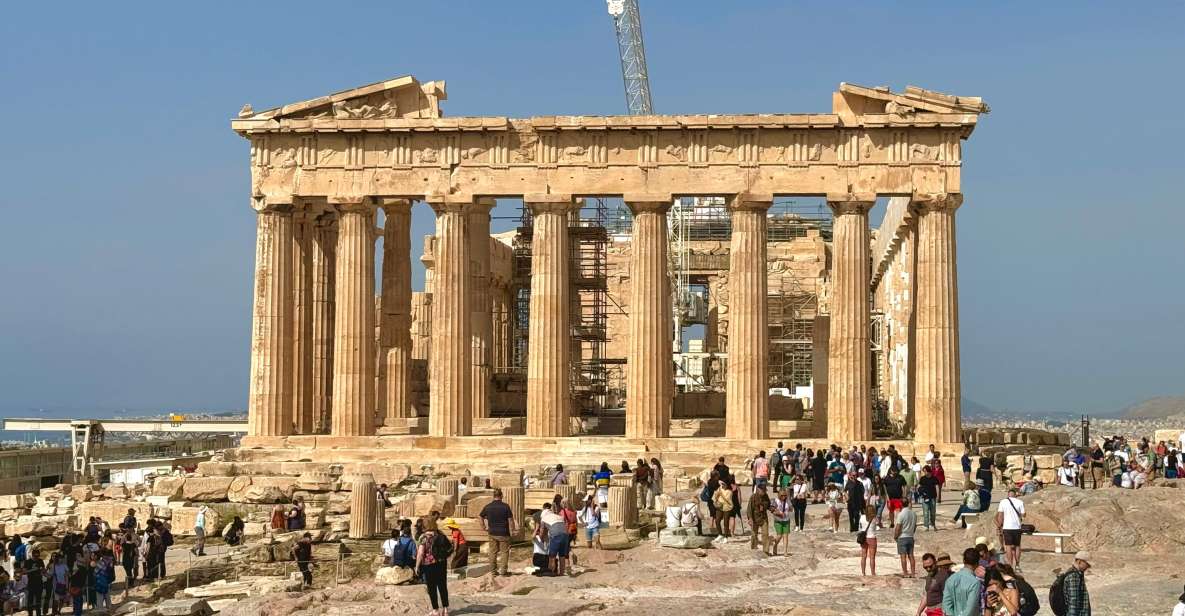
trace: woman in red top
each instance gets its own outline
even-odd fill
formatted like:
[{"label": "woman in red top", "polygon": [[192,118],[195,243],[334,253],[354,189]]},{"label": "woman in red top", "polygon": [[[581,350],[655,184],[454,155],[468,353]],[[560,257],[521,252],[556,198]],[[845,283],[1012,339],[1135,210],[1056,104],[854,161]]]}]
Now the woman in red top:
[{"label": "woman in red top", "polygon": [[946,479],[944,470],[941,461],[937,456],[932,461],[932,472],[938,484],[937,497],[937,502],[942,503],[942,494]]},{"label": "woman in red top", "polygon": [[452,518],[448,518],[444,525],[450,535],[450,540],[453,544],[453,553],[450,559],[449,568],[456,569],[467,566],[469,551],[466,540],[456,521]]},{"label": "woman in red top", "polygon": [[578,514],[572,507],[570,502],[565,499],[561,504],[560,514],[564,517],[569,540],[569,552],[572,565],[576,565],[577,561],[576,554],[572,549],[575,545],[577,540],[578,526]]}]

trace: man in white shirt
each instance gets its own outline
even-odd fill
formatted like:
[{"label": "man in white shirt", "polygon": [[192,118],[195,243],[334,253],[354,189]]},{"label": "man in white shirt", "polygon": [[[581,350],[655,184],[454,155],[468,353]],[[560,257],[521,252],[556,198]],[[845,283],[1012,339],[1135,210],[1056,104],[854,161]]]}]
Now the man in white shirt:
[{"label": "man in white shirt", "polygon": [[1179,451],[1185,451],[1185,431],[1183,431],[1178,438]]},{"label": "man in white shirt", "polygon": [[1075,469],[1071,465],[1069,460],[1063,460],[1063,465],[1057,471],[1059,485],[1070,487],[1076,487],[1075,479],[1076,477]]},{"label": "man in white shirt", "polygon": [[938,456],[937,452],[935,450],[935,445],[931,444],[929,448],[924,457],[924,462],[928,464],[930,462]]},{"label": "man in white shirt", "polygon": [[1001,500],[997,509],[996,522],[1002,539],[1006,560],[1019,571],[1021,552],[1021,526],[1025,510],[1023,501],[1018,497],[1016,488],[1011,488],[1006,498]]}]

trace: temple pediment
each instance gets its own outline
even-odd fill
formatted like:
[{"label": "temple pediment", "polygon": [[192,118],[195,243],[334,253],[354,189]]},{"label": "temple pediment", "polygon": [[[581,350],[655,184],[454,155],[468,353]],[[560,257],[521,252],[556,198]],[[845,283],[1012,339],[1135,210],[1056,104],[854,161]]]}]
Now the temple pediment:
[{"label": "temple pediment", "polygon": [[241,120],[315,119],[323,118],[342,120],[350,119],[441,118],[440,101],[447,99],[444,81],[432,81],[421,84],[414,76],[408,75],[359,87],[255,113],[249,104],[244,106],[237,116]]},{"label": "temple pediment", "polygon": [[887,87],[867,87],[842,82],[833,97],[833,113],[838,114],[845,123],[854,123],[858,117],[870,114],[887,114],[905,116],[922,113],[961,114],[983,114],[991,112],[989,106],[979,97],[964,97],[945,94],[908,85],[902,93],[893,92]]}]

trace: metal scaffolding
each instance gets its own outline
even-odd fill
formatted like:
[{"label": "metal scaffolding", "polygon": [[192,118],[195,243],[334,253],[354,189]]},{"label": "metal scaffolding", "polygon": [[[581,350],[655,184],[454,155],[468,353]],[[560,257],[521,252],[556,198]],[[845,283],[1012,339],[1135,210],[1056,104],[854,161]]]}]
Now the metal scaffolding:
[{"label": "metal scaffolding", "polygon": [[[572,347],[572,392],[575,411],[583,415],[600,415],[606,409],[616,405],[610,394],[613,388],[611,382],[625,360],[605,357],[609,305],[608,294],[608,254],[610,209],[603,199],[585,199],[579,210],[570,216],[568,225],[570,269],[572,290],[570,320]],[[531,253],[533,221],[529,207],[520,208],[519,223],[513,245],[514,263],[514,316],[513,363],[515,368],[526,371],[529,344]]]}]

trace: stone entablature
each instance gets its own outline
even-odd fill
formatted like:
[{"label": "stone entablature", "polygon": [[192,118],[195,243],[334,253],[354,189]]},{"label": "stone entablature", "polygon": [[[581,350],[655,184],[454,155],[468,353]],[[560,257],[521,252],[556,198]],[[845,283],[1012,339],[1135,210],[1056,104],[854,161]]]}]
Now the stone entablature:
[{"label": "stone entablature", "polygon": [[[960,191],[961,141],[969,136],[985,106],[980,101],[933,94],[916,100],[925,110],[871,97],[868,93],[905,96],[841,83],[832,114],[683,115],[679,116],[551,116],[520,119],[501,117],[355,117],[332,113],[333,106],[362,105],[351,98],[322,103],[327,111],[312,119],[307,105],[291,116],[281,108],[232,120],[232,128],[252,142],[252,195],[270,202],[290,202],[293,197],[332,197],[347,194],[419,198],[435,195],[512,196],[552,193],[575,195],[724,195],[742,193],[788,195],[948,193]],[[414,81],[392,80],[394,91],[419,89]],[[378,96],[369,90],[361,98]]]}]

